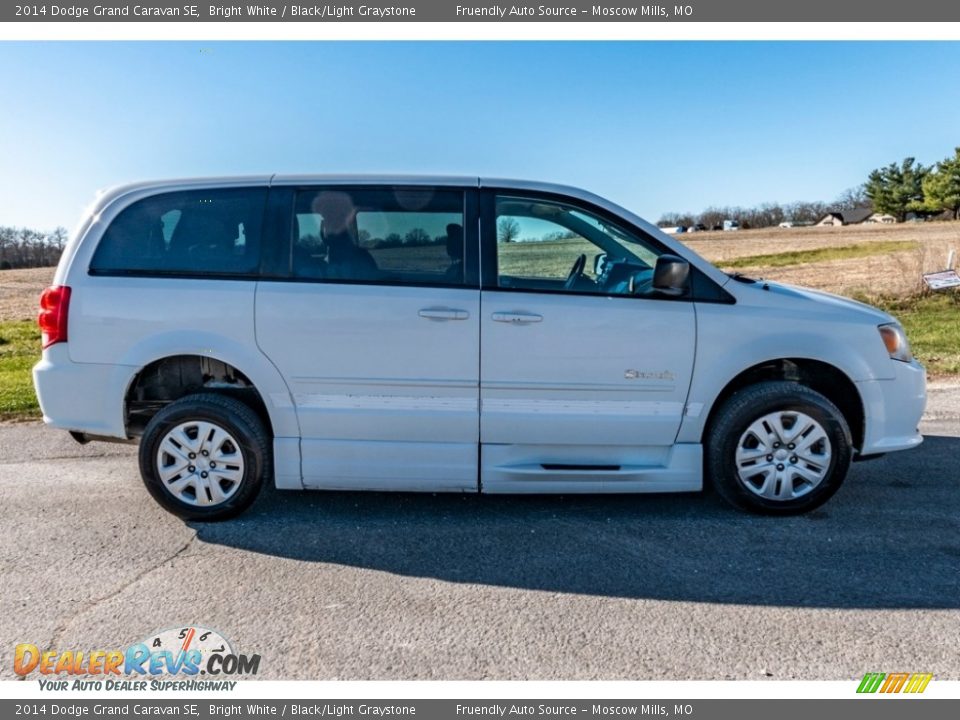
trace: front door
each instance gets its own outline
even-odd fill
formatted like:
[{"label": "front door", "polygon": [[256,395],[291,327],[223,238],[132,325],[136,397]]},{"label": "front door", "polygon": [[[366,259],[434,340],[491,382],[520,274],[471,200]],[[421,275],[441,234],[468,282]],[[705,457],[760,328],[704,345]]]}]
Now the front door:
[{"label": "front door", "polygon": [[303,484],[308,488],[477,491],[479,298],[474,252],[464,252],[470,242],[476,247],[476,215],[465,208],[471,191],[445,188],[378,188],[313,187],[296,189],[291,200],[291,248],[280,278],[259,282],[256,300],[257,343],[283,374],[290,388],[300,424]]},{"label": "front door", "polygon": [[683,414],[692,373],[695,344],[695,310],[691,301],[663,297],[651,289],[654,264],[661,251],[652,240],[622,228],[599,211],[566,201],[511,191],[485,191],[483,237],[485,266],[495,265],[496,272],[485,274],[481,303],[481,483],[486,492],[587,491],[635,491],[647,489],[692,489],[699,485],[699,448],[673,448]]}]

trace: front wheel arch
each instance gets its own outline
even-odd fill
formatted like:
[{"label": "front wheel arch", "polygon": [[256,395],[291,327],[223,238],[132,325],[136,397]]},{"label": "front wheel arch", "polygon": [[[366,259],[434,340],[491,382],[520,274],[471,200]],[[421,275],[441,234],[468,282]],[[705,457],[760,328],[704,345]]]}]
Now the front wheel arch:
[{"label": "front wheel arch", "polygon": [[764,381],[785,381],[797,383],[823,395],[839,409],[850,429],[853,447],[858,452],[862,449],[866,431],[866,414],[862,398],[856,385],[844,371],[826,362],[805,358],[779,358],[761,362],[744,370],[730,380],[717,395],[711,406],[700,436],[701,443],[706,444],[719,410],[732,395],[745,388]]}]

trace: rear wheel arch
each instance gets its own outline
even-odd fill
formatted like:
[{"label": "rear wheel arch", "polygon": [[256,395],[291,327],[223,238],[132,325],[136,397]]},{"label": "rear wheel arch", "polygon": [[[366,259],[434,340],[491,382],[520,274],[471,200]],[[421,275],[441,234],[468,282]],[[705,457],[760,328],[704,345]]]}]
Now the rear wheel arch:
[{"label": "rear wheel arch", "polygon": [[248,374],[233,364],[211,356],[186,354],[180,354],[162,357],[147,363],[131,378],[124,395],[123,414],[127,436],[140,436],[155,414],[168,405],[190,395],[201,393],[212,393],[234,398],[251,408],[257,415],[270,435],[274,435],[274,423],[265,399]]}]

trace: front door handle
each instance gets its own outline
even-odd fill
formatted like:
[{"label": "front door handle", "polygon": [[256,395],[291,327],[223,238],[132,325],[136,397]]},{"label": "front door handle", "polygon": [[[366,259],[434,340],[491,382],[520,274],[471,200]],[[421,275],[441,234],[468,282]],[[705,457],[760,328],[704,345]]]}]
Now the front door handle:
[{"label": "front door handle", "polygon": [[515,324],[525,324],[542,322],[543,318],[540,314],[518,312],[496,312],[492,314],[492,319],[497,322],[501,322]]},{"label": "front door handle", "polygon": [[469,313],[464,310],[442,307],[423,308],[419,312],[419,317],[431,320],[445,321],[446,320],[464,320],[469,318]]}]

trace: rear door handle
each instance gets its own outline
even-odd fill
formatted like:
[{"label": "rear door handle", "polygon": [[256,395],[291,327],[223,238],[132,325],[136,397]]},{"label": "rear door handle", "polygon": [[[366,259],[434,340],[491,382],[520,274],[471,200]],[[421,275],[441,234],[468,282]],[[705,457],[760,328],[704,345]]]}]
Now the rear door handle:
[{"label": "rear door handle", "polygon": [[518,312],[496,312],[492,314],[492,319],[497,322],[501,322],[515,324],[525,324],[542,322],[543,318],[540,314]]},{"label": "rear door handle", "polygon": [[441,307],[432,307],[419,310],[419,317],[431,320],[465,320],[469,318],[469,313],[464,310]]}]

